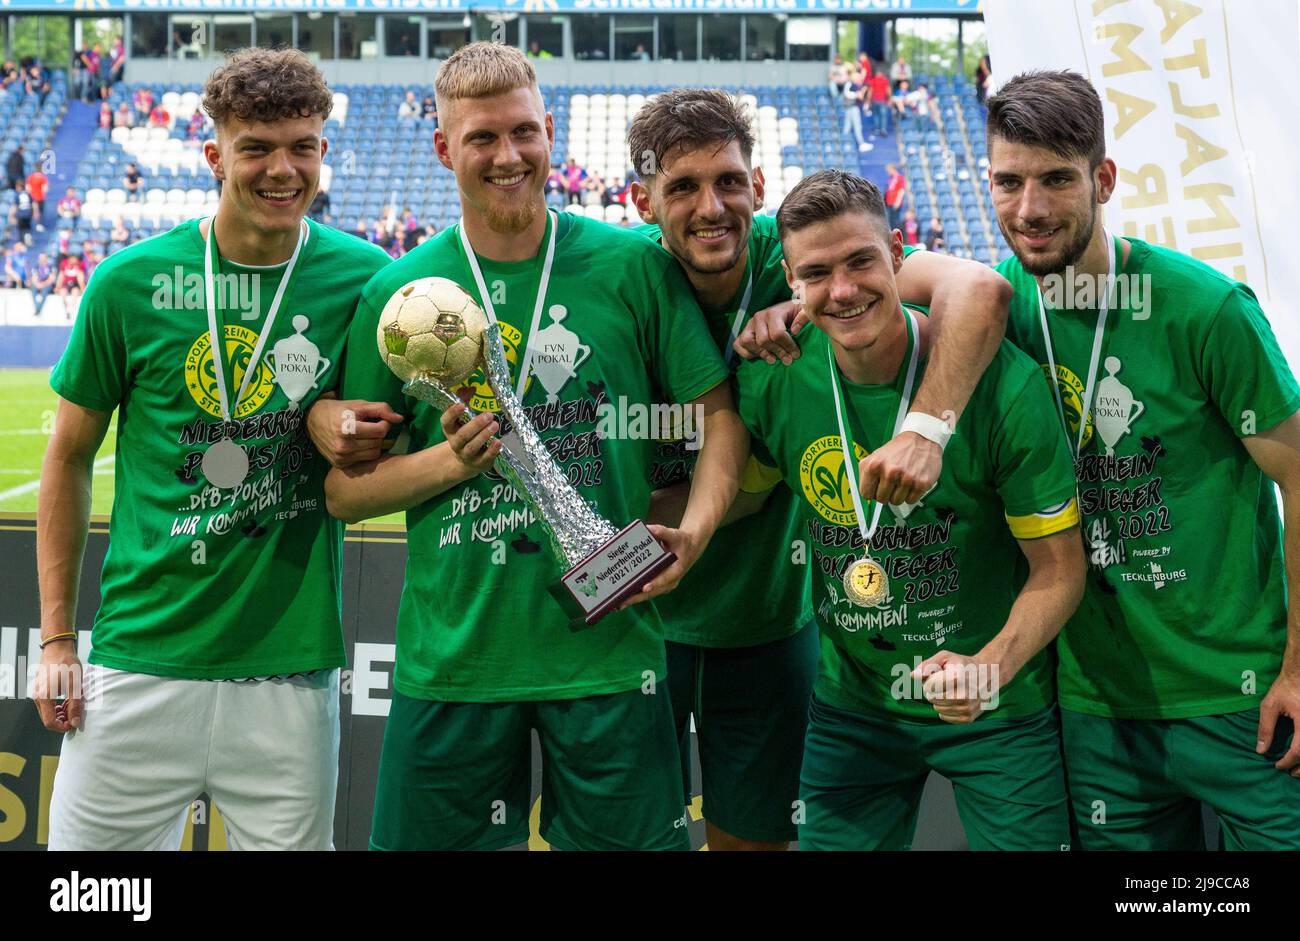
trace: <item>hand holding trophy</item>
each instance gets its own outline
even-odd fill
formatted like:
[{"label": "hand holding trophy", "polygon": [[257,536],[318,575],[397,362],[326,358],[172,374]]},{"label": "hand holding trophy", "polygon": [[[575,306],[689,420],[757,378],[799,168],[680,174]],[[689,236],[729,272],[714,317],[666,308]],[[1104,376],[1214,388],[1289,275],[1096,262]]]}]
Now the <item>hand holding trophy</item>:
[{"label": "hand holding trophy", "polygon": [[[661,546],[640,519],[619,530],[576,491],[531,424],[513,385],[498,325],[460,285],[446,278],[428,277],[405,284],[386,303],[378,322],[377,340],[380,357],[404,383],[403,393],[443,408],[462,401],[454,390],[481,368],[495,396],[503,421],[502,449],[495,466],[523,498],[548,533],[555,556],[567,570],[549,590],[569,615],[573,626],[590,626],[618,607],[676,559]],[[529,370],[529,352],[524,351],[518,369]],[[468,422],[475,414],[467,407],[461,419]]]}]

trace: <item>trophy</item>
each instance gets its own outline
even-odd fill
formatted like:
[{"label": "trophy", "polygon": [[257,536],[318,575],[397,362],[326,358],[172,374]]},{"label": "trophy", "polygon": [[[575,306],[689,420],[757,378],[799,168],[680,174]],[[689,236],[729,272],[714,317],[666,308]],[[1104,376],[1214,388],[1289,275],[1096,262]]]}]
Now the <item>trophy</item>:
[{"label": "trophy", "polygon": [[[502,450],[495,463],[496,470],[511,483],[546,530],[553,552],[566,572],[548,589],[568,615],[573,629],[593,625],[639,591],[677,558],[659,544],[640,519],[620,529],[608,521],[576,491],[529,421],[512,382],[498,323],[490,319],[463,287],[446,278],[430,277],[410,282],[398,290],[383,307],[376,332],[380,357],[404,383],[403,393],[443,409],[463,400],[456,392],[480,367],[495,396],[498,413],[510,421],[510,431],[501,436]],[[470,421],[475,414],[467,407],[461,421]]]}]

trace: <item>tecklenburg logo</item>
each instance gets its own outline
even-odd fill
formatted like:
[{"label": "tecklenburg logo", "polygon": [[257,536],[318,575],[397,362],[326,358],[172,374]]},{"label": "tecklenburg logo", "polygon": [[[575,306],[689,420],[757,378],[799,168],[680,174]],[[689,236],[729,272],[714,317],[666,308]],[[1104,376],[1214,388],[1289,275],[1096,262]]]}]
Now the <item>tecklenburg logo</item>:
[{"label": "tecklenburg logo", "polygon": [[[193,343],[186,356],[184,366],[185,383],[195,402],[205,411],[215,417],[221,418],[220,404],[209,334],[205,330]],[[228,388],[237,391],[242,381],[259,336],[251,330],[238,325],[226,325],[224,333],[226,346],[227,362],[233,362],[233,376],[228,381]],[[243,418],[259,409],[272,394],[274,383],[274,375],[263,357],[245,394],[234,410],[234,419]]]},{"label": "tecklenburg logo", "polygon": [[[1077,440],[1080,420],[1083,410],[1083,398],[1084,388],[1083,383],[1076,374],[1067,367],[1058,363],[1056,367],[1056,379],[1071,437]],[[1089,413],[1083,434],[1080,450],[1085,449],[1093,436],[1094,426],[1093,415]],[[1050,379],[1050,365],[1042,364],[1044,375]]]},{"label": "tecklenburg logo", "polygon": [[[855,526],[856,520],[839,435],[828,435],[815,440],[804,450],[799,463],[801,485],[805,496],[823,518],[838,525]],[[868,456],[869,452],[855,442],[855,456],[859,461]]]}]

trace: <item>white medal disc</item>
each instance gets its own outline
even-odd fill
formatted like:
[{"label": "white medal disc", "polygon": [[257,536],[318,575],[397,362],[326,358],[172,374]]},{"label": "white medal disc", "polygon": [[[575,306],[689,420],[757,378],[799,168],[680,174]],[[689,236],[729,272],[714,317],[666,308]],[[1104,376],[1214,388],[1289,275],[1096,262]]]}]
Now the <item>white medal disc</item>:
[{"label": "white medal disc", "polygon": [[219,489],[229,489],[239,486],[247,477],[249,469],[249,462],[246,450],[228,438],[223,438],[209,447],[201,462],[201,471],[208,482]]}]

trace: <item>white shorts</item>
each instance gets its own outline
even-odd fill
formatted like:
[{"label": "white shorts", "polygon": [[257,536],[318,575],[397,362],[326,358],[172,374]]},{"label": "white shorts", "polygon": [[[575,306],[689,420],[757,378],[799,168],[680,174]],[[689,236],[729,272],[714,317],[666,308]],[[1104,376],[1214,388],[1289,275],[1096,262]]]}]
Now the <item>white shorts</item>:
[{"label": "white shorts", "polygon": [[82,729],[65,734],[50,803],[49,850],[179,850],[191,803],[205,791],[224,818],[230,848],[249,850],[331,850],[339,754],[339,671],[335,669],[289,679],[231,682],[177,679],[120,671],[87,663],[83,680],[85,707]]}]

